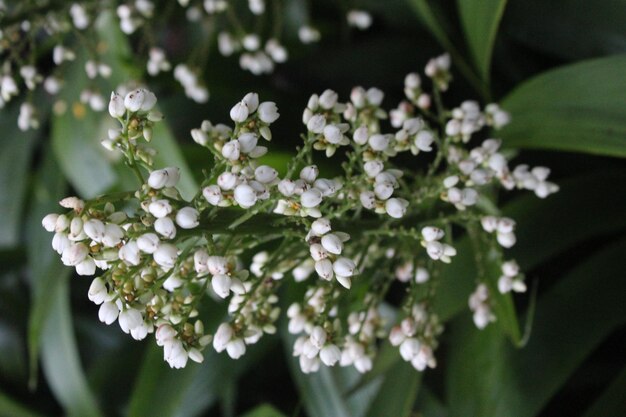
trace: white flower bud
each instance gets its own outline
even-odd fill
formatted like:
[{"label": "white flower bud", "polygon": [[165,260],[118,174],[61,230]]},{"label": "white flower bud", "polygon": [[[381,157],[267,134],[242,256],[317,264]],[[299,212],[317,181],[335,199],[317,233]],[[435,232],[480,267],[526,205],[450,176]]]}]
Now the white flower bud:
[{"label": "white flower bud", "polygon": [[215,275],[226,274],[228,271],[228,267],[226,258],[222,257],[214,256],[209,256],[207,263],[208,269],[211,275]]},{"label": "white flower bud", "polygon": [[418,340],[414,338],[409,338],[401,343],[400,348],[400,353],[402,357],[405,361],[409,361],[418,354],[420,348],[420,344]]},{"label": "white flower bud", "polygon": [[382,161],[378,160],[373,160],[366,162],[364,165],[364,170],[368,177],[373,178],[374,178],[383,171],[384,167],[384,165]]},{"label": "white flower bud", "polygon": [[502,271],[506,276],[510,277],[514,277],[518,275],[520,271],[519,265],[518,265],[516,261],[512,260],[510,261],[504,262],[502,265]]},{"label": "white flower bud", "polygon": [[59,201],[59,206],[60,205],[65,208],[71,209],[77,212],[79,212],[83,210],[84,206],[84,201],[76,197],[67,197]]},{"label": "white flower bud", "polygon": [[311,226],[311,230],[314,235],[318,236],[322,236],[329,232],[331,229],[331,224],[329,220],[325,218],[321,218],[314,221]]},{"label": "white flower bud", "polygon": [[233,161],[238,160],[240,156],[240,144],[238,140],[231,140],[224,145],[222,149],[222,155],[227,159]]},{"label": "white flower bud", "polygon": [[250,114],[256,111],[259,105],[259,97],[257,93],[251,92],[246,94],[242,100],[242,101],[246,106]]},{"label": "white flower bud", "polygon": [[327,366],[333,366],[340,360],[341,356],[341,351],[335,344],[330,344],[323,347],[320,352],[320,358],[323,363]]},{"label": "white flower bud", "polygon": [[237,140],[239,143],[239,151],[247,154],[252,152],[256,148],[258,141],[258,137],[253,133],[244,133],[239,136]]},{"label": "white flower bud", "polygon": [[239,184],[234,191],[234,198],[237,203],[243,208],[248,208],[253,206],[257,202],[257,197],[254,189],[250,185],[244,184]]},{"label": "white flower bud", "polygon": [[381,200],[386,200],[391,197],[394,191],[394,187],[389,183],[385,182],[384,183],[380,183],[375,185],[374,192],[377,198]]},{"label": "white flower bud", "polygon": [[440,259],[444,254],[444,245],[437,241],[431,241],[426,243],[426,249],[427,253],[432,259],[436,260]]},{"label": "white flower bud", "polygon": [[402,218],[406,212],[408,205],[408,201],[400,198],[391,198],[385,202],[385,208],[386,212],[390,217],[397,218]]},{"label": "white flower bud", "polygon": [[235,339],[227,343],[226,348],[228,355],[233,359],[237,359],[244,355],[246,351],[246,345],[242,339]]},{"label": "white flower bud", "polygon": [[428,152],[432,151],[432,144],[434,141],[434,136],[431,131],[423,130],[418,132],[415,138],[414,142],[416,147],[421,151]]},{"label": "white flower bud", "polygon": [[316,261],[315,266],[316,271],[320,277],[326,280],[330,280],[333,276],[333,267],[332,262],[328,259],[323,259]]},{"label": "white flower bud", "polygon": [[278,176],[278,172],[272,168],[266,165],[262,165],[255,169],[255,179],[259,182],[266,184],[272,183]]},{"label": "white flower bud", "polygon": [[258,114],[261,121],[268,124],[274,123],[279,117],[278,108],[274,102],[264,102],[259,105]]},{"label": "white flower bud", "polygon": [[324,116],[320,114],[315,114],[310,118],[306,124],[307,128],[310,132],[318,134],[322,133],[324,128],[326,124],[326,121]]},{"label": "white flower bud", "polygon": [[42,225],[46,231],[50,232],[54,232],[56,228],[57,221],[59,217],[59,215],[55,213],[53,213],[46,215],[42,220]]},{"label": "white flower bud", "polygon": [[118,321],[121,328],[124,332],[128,334],[131,330],[137,328],[143,324],[143,319],[141,314],[137,309],[129,308],[124,310],[119,313],[119,317]]},{"label": "white flower bud", "polygon": [[181,228],[186,229],[191,229],[196,227],[199,225],[198,216],[199,218],[199,213],[195,208],[191,207],[183,207],[177,212],[176,217],[176,222]]},{"label": "white flower bud", "polygon": [[483,228],[487,233],[491,233],[495,231],[497,228],[498,224],[498,220],[496,217],[492,216],[486,216],[481,218],[481,224]]},{"label": "white flower bud", "polygon": [[151,202],[148,206],[148,210],[154,217],[158,218],[162,218],[168,216],[172,211],[172,207],[168,200],[161,199],[163,200],[156,200]]},{"label": "white flower bud", "polygon": [[116,304],[112,302],[103,302],[99,309],[98,316],[100,321],[108,325],[112,324],[117,318],[119,314],[119,310]]},{"label": "white flower bud", "polygon": [[328,252],[324,249],[322,245],[315,243],[317,244],[312,244],[309,249],[310,249],[310,254],[313,259],[313,260],[318,261],[324,259],[328,257]]},{"label": "white flower bud", "polygon": [[338,98],[338,94],[332,90],[328,89],[327,88],[319,97],[319,106],[327,110],[328,110],[333,108],[337,102]]},{"label": "white flower bud", "polygon": [[351,259],[343,257],[339,257],[333,264],[333,269],[336,275],[344,277],[350,277],[354,275],[356,268],[356,264]]},{"label": "white flower bud", "polygon": [[384,93],[379,89],[374,87],[367,89],[367,99],[370,104],[374,106],[380,106],[384,98]]},{"label": "white flower bud", "polygon": [[158,247],[153,254],[153,258],[156,263],[162,267],[167,270],[171,269],[176,263],[178,258],[178,251],[177,247],[171,244],[165,243],[161,243]]},{"label": "white flower bud", "polygon": [[131,240],[125,244],[121,249],[120,247],[118,254],[119,258],[128,264],[135,266],[139,265],[140,261],[140,255],[139,248],[135,240]]},{"label": "white flower bud", "polygon": [[421,267],[416,268],[415,277],[415,282],[419,284],[427,282],[429,280],[430,276],[428,272],[425,268]]},{"label": "white flower bud", "polygon": [[376,198],[374,192],[368,191],[364,191],[366,192],[361,192],[359,197],[361,203],[364,208],[369,209],[374,209],[376,205]]},{"label": "white flower bud", "polygon": [[340,238],[334,234],[330,233],[325,235],[321,238],[321,243],[325,250],[333,254],[341,254],[343,248],[343,244]]},{"label": "white flower bud", "polygon": [[444,231],[441,229],[436,227],[428,226],[422,229],[421,233],[425,241],[428,242],[439,240],[444,236]]},{"label": "white flower bud", "polygon": [[154,228],[157,233],[163,236],[168,239],[173,239],[176,235],[177,230],[171,218],[167,217],[163,217],[156,220],[154,224]]},{"label": "white flower bud", "polygon": [[249,110],[247,106],[244,102],[238,102],[230,111],[230,116],[233,121],[237,123],[243,122],[247,119],[249,114]]},{"label": "white flower bud", "polygon": [[321,203],[323,198],[321,192],[314,188],[304,192],[300,197],[301,203],[303,207],[308,208],[312,208],[316,207]]},{"label": "white flower bud", "polygon": [[152,233],[147,233],[137,238],[137,245],[140,251],[149,254],[153,254],[156,250],[160,242],[159,238],[156,234]]},{"label": "white flower bud", "polygon": [[72,244],[66,234],[59,232],[54,235],[52,242],[52,248],[59,254],[61,254]]},{"label": "white flower bud", "polygon": [[318,349],[318,350],[322,348],[325,343],[326,343],[327,335],[326,331],[320,326],[317,326],[313,328],[313,329],[310,336],[310,341],[312,345]]},{"label": "white flower bud", "polygon": [[369,132],[366,126],[361,126],[354,131],[353,138],[354,142],[360,145],[363,145],[367,143],[369,138],[368,132],[369,134]]},{"label": "white flower bud", "polygon": [[104,281],[99,276],[92,281],[88,291],[88,299],[96,304],[100,304],[104,302],[108,296],[106,287]]},{"label": "white flower bud", "polygon": [[498,232],[497,236],[497,240],[500,245],[505,248],[510,248],[515,245],[516,241],[516,237],[514,233],[502,233]]},{"label": "white flower bud", "polygon": [[214,276],[211,281],[211,284],[214,291],[219,297],[224,298],[228,297],[229,293],[230,293],[231,279],[228,275],[219,274]]},{"label": "white flower bud", "polygon": [[82,243],[78,243],[76,244],[71,244],[63,250],[62,257],[62,261],[64,265],[69,266],[75,266],[82,262],[88,255],[89,251],[88,247]]},{"label": "white flower bud", "polygon": [[230,190],[234,189],[237,184],[239,180],[238,176],[230,172],[226,171],[219,175],[217,179],[217,185],[223,190]]},{"label": "white flower bud", "polygon": [[390,135],[375,134],[370,137],[368,141],[369,144],[372,149],[379,152],[386,150],[389,145],[390,141]]},{"label": "white flower bud", "polygon": [[124,99],[118,94],[112,91],[109,104],[108,109],[111,116],[115,118],[120,118],[124,116],[126,109],[124,103]]},{"label": "white flower bud", "polygon": [[145,90],[141,89],[137,89],[130,92],[125,96],[124,101],[124,105],[128,111],[132,112],[136,112],[140,110],[145,99]]},{"label": "white flower bud", "polygon": [[83,261],[76,265],[76,271],[78,275],[88,276],[94,274],[96,270],[96,265],[94,261],[91,257],[86,257]]},{"label": "white flower bud", "polygon": [[203,196],[210,204],[215,205],[219,205],[223,198],[219,185],[211,185],[203,188]]},{"label": "white flower bud", "polygon": [[213,343],[214,348],[217,352],[221,352],[226,349],[227,344],[228,344],[234,335],[232,327],[227,323],[222,323],[218,328],[214,336]]},{"label": "white flower bud", "polygon": [[310,165],[312,166],[307,166],[302,169],[299,176],[300,178],[301,179],[308,183],[313,183],[319,174],[319,169],[314,165]]},{"label": "white flower bud", "polygon": [[180,177],[179,169],[175,167],[168,167],[168,168],[157,170],[151,172],[148,180],[148,184],[151,188],[156,189],[160,189],[166,187],[174,187],[177,183]]},{"label": "white flower bud", "polygon": [[334,144],[339,144],[341,141],[343,136],[340,130],[336,125],[331,124],[324,126],[323,133],[325,138],[329,143]]}]

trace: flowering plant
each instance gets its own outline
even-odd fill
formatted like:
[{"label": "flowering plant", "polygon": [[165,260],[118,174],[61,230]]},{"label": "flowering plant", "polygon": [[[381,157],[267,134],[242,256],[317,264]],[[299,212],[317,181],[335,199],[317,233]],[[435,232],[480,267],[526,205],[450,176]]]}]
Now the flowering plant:
[{"label": "flowering plant", "polygon": [[[509,122],[509,115],[493,103],[482,110],[477,102],[467,101],[449,111],[441,99],[451,79],[449,56],[443,55],[429,61],[424,72],[432,81],[432,93],[425,92],[418,73],[407,74],[404,83],[406,100],[389,113],[381,108],[383,92],[375,88],[354,87],[348,102],[341,102],[332,89],[311,97],[303,114],[304,140],[282,179],[275,168],[257,162],[269,149],[258,142],[272,139],[271,125],[280,117],[275,102],[261,102],[257,93],[249,93],[229,111],[234,127],[204,121],[190,136],[214,157],[200,189],[190,201],[184,200],[176,188],[180,175],[177,167],[153,169],[153,125],[163,118],[155,108],[157,97],[145,88],[111,96],[108,113],[120,123],[102,143],[108,150],[121,152],[142,186],[136,191],[83,201],[72,196],[59,203],[70,211],[63,214],[48,214],[42,225],[55,234],[52,245],[66,265],[75,267],[78,275],[93,275],[99,267],[104,273],[92,281],[88,298],[100,306],[99,319],[109,325],[117,320],[122,330],[139,341],[153,332],[170,367],[183,368],[189,359],[202,363],[202,350],[212,342],[214,349],[237,360],[266,333],[273,335],[280,312],[277,288],[286,280],[307,281],[304,298],[288,307],[289,332],[298,336],[292,349],[304,373],[317,371],[320,365],[354,366],[360,373],[371,370],[379,338],[387,338],[418,371],[436,366],[435,351],[443,328],[430,304],[438,296],[437,277],[444,265],[454,261],[456,227],[479,246],[477,253],[503,271],[498,278],[482,270],[468,303],[479,330],[497,319],[494,309],[507,292],[527,290],[515,260],[506,261],[502,249],[515,245],[515,221],[499,215],[491,195],[495,188],[532,190],[542,199],[559,188],[547,180],[549,169],[520,165],[511,170],[497,139],[486,139],[478,146],[469,143],[485,127],[500,128]],[[197,306],[205,296],[227,299],[229,317],[213,333],[199,320]],[[381,309],[393,280],[406,284],[407,294],[396,317],[385,317]],[[323,179],[313,159],[316,150],[330,157],[343,152],[342,176]],[[260,234],[248,224],[269,223],[277,233]],[[409,169],[395,161],[403,154],[410,154],[410,166],[423,165],[423,169]],[[396,133],[385,133],[387,117]],[[422,154],[436,154],[429,162]]]}]

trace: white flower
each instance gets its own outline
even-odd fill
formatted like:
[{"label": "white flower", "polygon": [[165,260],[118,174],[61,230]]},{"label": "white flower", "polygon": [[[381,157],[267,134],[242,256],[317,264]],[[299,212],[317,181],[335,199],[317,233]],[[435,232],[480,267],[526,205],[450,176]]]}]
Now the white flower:
[{"label": "white flower", "polygon": [[322,133],[324,128],[326,124],[326,121],[324,116],[320,114],[315,114],[310,118],[306,124],[309,131],[318,134]]},{"label": "white flower", "polygon": [[173,239],[176,235],[177,231],[174,223],[171,218],[167,217],[162,217],[164,218],[159,218],[155,221],[154,226],[155,231],[159,234],[163,236],[168,239]]},{"label": "white flower", "polygon": [[160,242],[159,238],[156,234],[152,233],[146,233],[137,238],[137,245],[140,250],[145,253],[149,254],[153,254],[156,250]]},{"label": "white flower", "polygon": [[244,355],[246,351],[246,345],[242,339],[235,339],[229,341],[226,346],[226,350],[229,356],[233,359],[237,359]]},{"label": "white flower", "polygon": [[322,195],[320,191],[314,188],[304,192],[300,197],[300,200],[303,207],[308,208],[313,208],[318,206],[322,201]]},{"label": "white flower", "polygon": [[221,191],[219,185],[211,185],[203,188],[203,195],[205,199],[209,202],[209,204],[215,205],[219,205],[224,199]]},{"label": "white flower", "polygon": [[137,310],[133,308],[129,308],[120,312],[118,321],[121,328],[124,332],[128,334],[131,330],[143,324],[143,319],[141,313]]},{"label": "white flower", "polygon": [[176,263],[178,258],[178,251],[177,247],[171,244],[165,243],[161,243],[158,247],[153,254],[153,258],[156,263],[167,270],[171,269]]},{"label": "white flower", "polygon": [[310,336],[310,341],[313,346],[318,350],[322,348],[326,342],[327,338],[327,334],[325,330],[320,326],[317,326],[313,328],[313,329]]},{"label": "white flower", "polygon": [[307,44],[319,41],[321,36],[318,30],[310,26],[306,25],[299,28],[298,33],[299,38],[302,43]]},{"label": "white flower", "polygon": [[119,310],[117,306],[114,302],[103,302],[99,309],[98,316],[100,321],[108,325],[112,324],[117,318],[119,314]]},{"label": "white flower", "polygon": [[250,185],[246,184],[239,184],[234,191],[234,198],[237,203],[243,208],[247,208],[251,207],[255,204],[257,200],[257,196],[255,191]]},{"label": "white flower", "polygon": [[238,102],[230,111],[230,115],[231,119],[237,123],[243,122],[247,119],[249,114],[249,110],[247,106],[244,102]]},{"label": "white flower", "polygon": [[199,213],[195,208],[191,207],[183,207],[177,212],[176,217],[176,222],[181,228],[186,229],[191,229],[196,227],[199,225],[198,216],[199,218]]},{"label": "white flower", "polygon": [[258,112],[259,118],[265,123],[270,124],[275,122],[279,117],[278,108],[274,102],[264,102],[259,105]]},{"label": "white flower", "polygon": [[264,184],[268,184],[273,182],[278,176],[278,172],[272,168],[266,165],[261,165],[255,169],[255,179],[259,182]]},{"label": "white flower", "polygon": [[126,110],[124,103],[124,99],[118,94],[112,91],[109,103],[108,108],[110,115],[115,118],[121,118],[125,114]]},{"label": "white flower", "polygon": [[231,140],[224,145],[222,149],[222,154],[225,158],[229,160],[234,161],[238,160],[240,156],[240,142],[237,140]]},{"label": "white flower", "polygon": [[216,275],[212,278],[211,283],[212,287],[215,292],[219,297],[224,298],[228,297],[230,290],[231,282],[231,278],[227,275],[219,274],[221,275]]},{"label": "white flower", "polygon": [[332,344],[328,344],[321,349],[319,355],[322,362],[327,366],[333,366],[340,360],[341,356],[341,351],[336,345]]},{"label": "white flower", "polygon": [[347,14],[347,21],[349,25],[357,28],[361,30],[364,30],[370,27],[372,23],[372,16],[367,12],[363,10],[350,10]]},{"label": "white flower", "polygon": [[422,229],[421,233],[423,237],[426,242],[431,242],[443,238],[444,234],[443,230],[439,228],[430,226],[427,226]]},{"label": "white flower", "polygon": [[368,142],[371,148],[375,151],[381,152],[387,149],[389,145],[390,141],[390,136],[388,135],[376,134],[369,137]]},{"label": "white flower", "polygon": [[[406,212],[408,205],[408,201],[400,198],[391,198],[385,202],[385,209],[388,215],[394,218],[402,218]],[[364,199],[361,199],[362,204]]]},{"label": "white flower", "polygon": [[88,255],[89,251],[88,247],[82,243],[78,243],[74,244],[71,244],[63,251],[62,256],[62,262],[67,266],[75,266],[82,262]]},{"label": "white flower", "polygon": [[161,199],[163,200],[156,200],[151,202],[148,206],[148,210],[154,217],[158,218],[162,218],[168,216],[172,211],[172,207],[168,200]]},{"label": "white flower", "polygon": [[94,274],[96,270],[96,265],[92,257],[88,257],[83,260],[83,261],[76,265],[76,271],[78,275],[88,276]]},{"label": "white flower", "polygon": [[136,241],[132,240],[127,242],[123,247],[119,249],[118,255],[120,259],[130,265],[135,266],[139,265],[141,260],[140,255],[139,248]]},{"label": "white flower", "polygon": [[178,340],[173,340],[167,344],[167,348],[164,352],[164,358],[172,368],[177,369],[183,368],[186,366],[188,359],[188,352],[184,348],[182,342]]},{"label": "white flower", "polygon": [[227,345],[230,341],[234,335],[232,327],[227,323],[222,323],[220,325],[215,333],[213,341],[213,347],[217,352],[221,352],[226,349]]},{"label": "white flower", "polygon": [[317,177],[319,173],[319,169],[314,165],[310,165],[312,166],[307,166],[303,168],[300,172],[299,176],[300,178],[308,183],[313,183]]},{"label": "white flower", "polygon": [[100,277],[96,277],[92,282],[88,291],[88,299],[96,304],[102,304],[106,299],[108,295],[106,287],[104,281]]},{"label": "white flower", "polygon": [[333,270],[337,276],[347,277],[351,277],[354,273],[356,269],[356,265],[353,260],[343,257],[339,257],[333,264]]},{"label": "white flower", "polygon": [[325,250],[333,254],[341,254],[343,248],[343,244],[341,239],[335,234],[330,233],[325,235],[321,238],[321,243]]},{"label": "white flower", "polygon": [[179,168],[175,167],[168,167],[168,168],[157,170],[151,172],[148,180],[148,184],[151,188],[156,189],[160,189],[166,187],[173,187],[177,184],[180,177],[180,173]]},{"label": "white flower", "polygon": [[53,213],[45,216],[42,220],[42,225],[46,231],[50,232],[54,232],[55,230],[57,221],[59,217],[59,215],[55,213]]},{"label": "white flower", "polygon": [[329,220],[325,218],[319,218],[321,219],[316,219],[311,225],[311,232],[317,236],[322,236],[327,233],[331,230],[331,224]]},{"label": "white flower", "polygon": [[333,266],[332,262],[328,259],[320,259],[315,264],[315,269],[320,277],[326,280],[330,280],[333,276]]}]

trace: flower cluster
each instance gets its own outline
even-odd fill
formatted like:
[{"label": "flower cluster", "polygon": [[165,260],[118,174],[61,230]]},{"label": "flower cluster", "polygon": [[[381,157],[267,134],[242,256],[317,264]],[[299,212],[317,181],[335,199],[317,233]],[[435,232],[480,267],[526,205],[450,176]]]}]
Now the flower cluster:
[{"label": "flower cluster", "polygon": [[[102,145],[121,153],[141,184],[138,190],[118,195],[108,195],[85,202],[73,196],[60,202],[69,212],[45,216],[42,226],[55,233],[52,244],[64,264],[75,267],[79,275],[99,274],[89,289],[89,298],[100,306],[99,318],[108,325],[117,320],[123,331],[140,340],[153,332],[168,364],[179,369],[189,360],[201,362],[203,349],[209,345],[237,360],[265,334],[275,334],[280,313],[278,287],[292,279],[303,288],[303,299],[290,299],[288,332],[294,336],[293,352],[304,372],[315,372],[322,366],[352,366],[361,373],[373,368],[379,340],[387,338],[405,360],[419,371],[437,366],[435,354],[443,327],[433,306],[441,273],[457,254],[455,240],[464,235],[474,243],[478,285],[468,299],[475,323],[480,330],[497,319],[494,306],[511,292],[525,292],[524,278],[516,261],[505,261],[504,250],[516,244],[515,221],[497,213],[496,204],[477,204],[492,199],[494,188],[531,190],[543,198],[559,189],[547,180],[549,169],[520,165],[510,170],[499,140],[483,137],[484,127],[499,128],[511,117],[494,103],[483,108],[469,100],[448,112],[440,96],[452,79],[446,55],[430,61],[425,71],[434,91],[427,93],[420,76],[414,72],[404,79],[405,100],[389,113],[382,106],[385,94],[376,88],[355,87],[345,103],[332,89],[311,97],[302,116],[307,131],[301,146],[284,171],[260,162],[272,137],[271,127],[280,118],[276,104],[250,92],[230,109],[231,126],[204,121],[190,136],[213,157],[198,191],[190,201],[182,198],[177,188],[180,174],[178,167],[153,168],[152,131],[163,116],[155,110],[156,96],[145,88],[111,96],[108,113],[120,123],[120,129],[112,129]],[[205,330],[199,304],[226,300],[228,316],[213,332]],[[325,179],[314,161],[317,151],[330,158],[341,158],[342,175]],[[404,300],[400,309],[390,309],[388,293],[393,293],[403,285]],[[203,6],[218,14],[224,6],[220,1],[208,1]],[[421,166],[425,169],[410,169],[398,156],[402,154],[411,160],[409,167]],[[261,12],[262,2],[250,2],[252,9]],[[154,65],[161,68],[165,61],[156,58]]]},{"label": "flower cluster", "polygon": [[[168,58],[168,51],[156,41],[176,16],[169,10],[165,13],[155,13],[156,6],[153,0],[126,0],[117,2],[99,1],[41,2],[35,5],[3,5],[2,10],[3,18],[0,24],[0,109],[26,89],[27,96],[20,108],[18,127],[22,130],[37,129],[41,123],[32,93],[41,85],[48,96],[57,96],[64,87],[70,64],[83,65],[87,81],[81,86],[80,101],[96,112],[104,110],[107,101],[103,92],[107,90],[113,64],[106,52],[111,41],[105,32],[112,32],[111,24],[119,25],[120,38],[141,34],[143,40],[134,55],[142,63],[148,76],[154,77],[174,69],[173,76],[182,86],[186,95],[195,102],[204,103],[209,99],[209,91],[202,78],[206,65],[207,50],[216,37],[218,51],[225,57],[237,55],[242,69],[257,75],[271,73],[277,65],[287,61],[289,54],[281,39],[284,10],[266,13],[266,0],[249,0],[249,13],[224,0],[209,0],[201,1],[179,0],[177,4],[184,9],[187,22],[197,25],[204,33],[197,45],[187,56],[193,58],[173,65]],[[346,15],[348,25],[364,31],[372,24],[373,17],[365,10],[349,10]],[[306,44],[320,40],[320,32],[308,23],[298,29],[299,40]],[[42,37],[48,37],[53,46],[51,57],[43,41]],[[272,34],[268,34],[263,26],[267,18],[271,19]],[[57,109],[67,108],[66,103],[59,99]]]}]

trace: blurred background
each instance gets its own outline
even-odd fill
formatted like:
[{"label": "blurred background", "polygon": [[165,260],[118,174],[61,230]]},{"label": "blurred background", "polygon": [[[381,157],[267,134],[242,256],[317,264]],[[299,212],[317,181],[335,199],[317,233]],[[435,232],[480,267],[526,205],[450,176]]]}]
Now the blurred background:
[{"label": "blurred background", "polygon": [[[40,226],[42,216],[58,209],[57,200],[69,194],[86,198],[135,186],[123,167],[100,148],[99,140],[106,136],[107,117],[82,108],[77,99],[84,76],[79,64],[62,94],[69,106],[64,114],[53,114],[49,97],[39,97],[39,108],[48,108],[39,130],[20,133],[15,122],[19,106],[12,102],[0,114],[0,416],[233,416],[386,417],[407,416],[448,417],[626,416],[626,118],[626,0],[446,0],[442,1],[412,0],[282,0],[286,41],[291,57],[270,75],[255,76],[240,70],[237,58],[225,58],[210,49],[204,78],[212,97],[202,106],[187,99],[169,75],[152,78],[146,83],[157,95],[166,120],[154,135],[163,163],[181,165],[189,188],[212,160],[192,142],[189,132],[205,119],[227,123],[229,108],[250,90],[277,104],[282,116],[274,126],[269,162],[283,167],[301,139],[301,113],[310,95],[331,87],[345,100],[353,86],[377,87],[386,92],[385,107],[393,109],[402,98],[404,74],[422,70],[428,59],[445,51],[452,53],[454,82],[443,100],[450,108],[467,99],[499,103],[512,114],[512,123],[500,133],[506,147],[518,151],[515,162],[549,166],[561,191],[544,201],[526,193],[510,193],[501,197],[504,213],[517,220],[518,242],[509,254],[518,260],[532,291],[516,298],[518,315],[531,331],[526,346],[515,347],[495,324],[482,331],[475,329],[465,303],[475,281],[471,255],[453,264],[440,291],[438,311],[446,321],[437,368],[420,375],[385,346],[371,373],[363,376],[341,369],[325,369],[313,376],[304,376],[291,357],[291,345],[286,336],[266,337],[238,362],[208,350],[203,364],[171,371],[151,338],[139,343],[97,320],[97,307],[86,299],[90,279],[71,275],[50,248],[51,237]],[[130,45],[113,24],[102,30],[115,63],[112,84],[135,74],[131,53],[139,39],[131,38]],[[174,60],[185,55],[203,33],[190,28],[181,14],[158,36]],[[346,10],[356,7],[369,11],[375,20],[367,31],[351,31],[345,21]],[[320,43],[302,46],[295,37],[305,15],[323,33]],[[207,305],[205,324],[219,321],[218,307]],[[293,288],[286,288],[283,299],[287,301]]]}]

